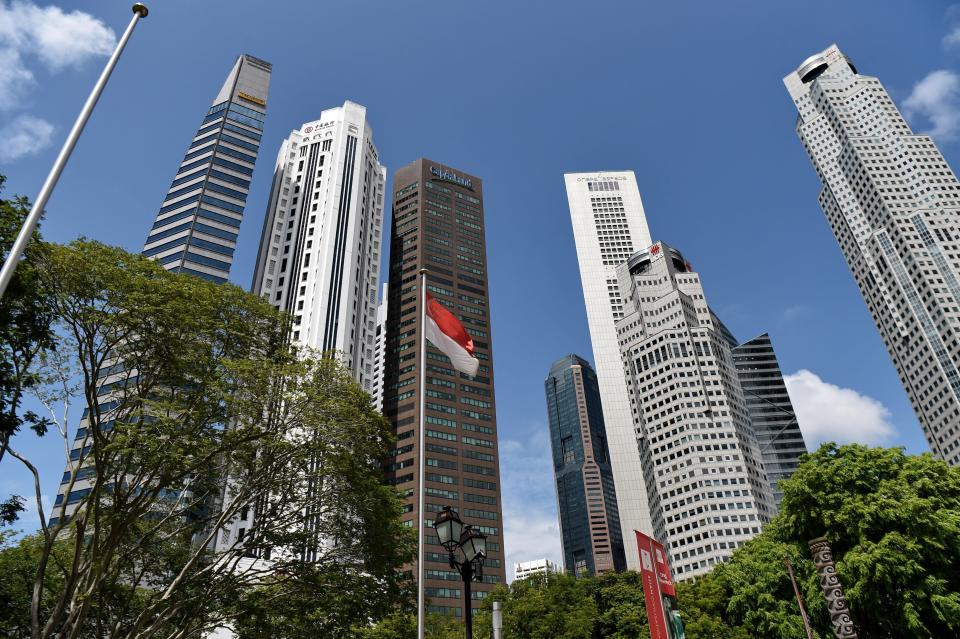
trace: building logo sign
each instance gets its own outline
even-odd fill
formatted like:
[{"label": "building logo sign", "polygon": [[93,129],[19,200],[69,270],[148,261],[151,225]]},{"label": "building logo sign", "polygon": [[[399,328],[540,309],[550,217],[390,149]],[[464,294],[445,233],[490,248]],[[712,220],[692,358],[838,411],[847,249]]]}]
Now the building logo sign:
[{"label": "building logo sign", "polygon": [[262,99],[243,92],[238,92],[238,97],[244,100],[258,105],[262,107],[266,107],[266,101]]},{"label": "building logo sign", "polygon": [[577,182],[605,181],[628,181],[628,176],[606,175],[596,175],[598,176],[580,177],[577,178]]},{"label": "building logo sign", "polygon": [[442,169],[435,166],[431,166],[430,169],[431,174],[443,181],[450,182],[472,190],[472,180],[463,177],[451,171]]}]

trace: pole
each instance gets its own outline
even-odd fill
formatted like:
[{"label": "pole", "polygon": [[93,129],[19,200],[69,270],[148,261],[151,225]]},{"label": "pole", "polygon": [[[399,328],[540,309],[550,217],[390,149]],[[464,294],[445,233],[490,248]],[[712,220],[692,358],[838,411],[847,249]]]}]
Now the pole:
[{"label": "pole", "polygon": [[2,298],[12,278],[14,272],[33,234],[49,198],[106,84],[138,21],[148,15],[148,8],[140,3],[135,3],[132,8],[134,15],[112,54],[74,124],[23,225],[0,271],[0,298]]},{"label": "pole", "polygon": [[492,623],[493,639],[503,639],[503,627],[502,606],[502,602],[495,601],[493,602]]},{"label": "pole", "polygon": [[464,585],[465,611],[464,609],[465,620],[466,639],[473,639],[472,616],[472,605],[471,584],[473,577],[473,561],[468,561],[463,564],[461,571]]},{"label": "pole", "polygon": [[418,483],[418,568],[417,591],[418,601],[418,639],[425,639],[425,590],[424,583],[425,535],[424,531],[425,523],[425,458],[425,421],[424,417],[425,407],[425,388],[426,366],[425,358],[426,346],[425,324],[426,320],[427,294],[427,269],[420,269],[419,273],[421,277],[420,296],[421,308],[420,337],[420,361],[419,380],[420,392],[419,415],[420,426],[419,430],[418,455],[419,478]]},{"label": "pole", "polygon": [[813,639],[812,632],[809,621],[795,578],[792,568],[792,565],[788,557],[784,557],[784,563],[787,569],[798,604],[800,609],[801,615],[808,639]]}]

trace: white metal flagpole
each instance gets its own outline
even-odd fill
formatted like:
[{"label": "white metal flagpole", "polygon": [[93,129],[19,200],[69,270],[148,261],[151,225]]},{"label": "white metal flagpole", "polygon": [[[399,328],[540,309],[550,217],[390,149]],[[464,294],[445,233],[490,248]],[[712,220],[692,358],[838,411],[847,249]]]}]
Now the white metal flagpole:
[{"label": "white metal flagpole", "polygon": [[147,6],[137,2],[132,8],[134,15],[107,63],[94,88],[83,107],[37,197],[0,271],[0,298],[2,298],[12,278],[14,272],[37,225],[48,200],[105,86],[139,19],[148,16]]},{"label": "white metal flagpole", "polygon": [[418,449],[419,467],[418,490],[418,576],[417,580],[418,602],[418,639],[425,639],[425,617],[426,613],[425,604],[424,570],[425,548],[425,491],[424,487],[425,479],[425,421],[424,414],[425,410],[426,344],[426,335],[425,331],[427,300],[427,269],[421,269],[419,273],[421,277],[420,296],[421,307],[420,338],[420,358],[419,383],[420,387]]}]

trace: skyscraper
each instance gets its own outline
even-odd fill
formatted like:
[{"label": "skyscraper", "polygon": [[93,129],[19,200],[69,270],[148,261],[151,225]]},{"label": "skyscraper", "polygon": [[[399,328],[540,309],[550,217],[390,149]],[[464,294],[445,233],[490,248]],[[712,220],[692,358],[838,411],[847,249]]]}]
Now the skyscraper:
[{"label": "skyscraper", "polygon": [[560,573],[559,567],[546,557],[538,559],[514,564],[514,578],[517,580],[540,574],[545,575]]},{"label": "skyscraper", "polygon": [[228,278],[240,225],[260,144],[272,66],[252,56],[243,55],[238,58],[190,144],[158,213],[142,254],[157,260],[168,270],[193,274],[217,282],[225,282]]},{"label": "skyscraper", "polygon": [[616,326],[626,376],[653,521],[653,536],[664,544],[671,555],[674,572],[682,580],[703,575],[758,532],[776,511],[725,330],[709,309],[699,277],[679,251],[661,242],[635,253],[617,269],[624,311]]},{"label": "skyscraper", "polygon": [[[305,123],[282,141],[276,162],[251,290],[291,316],[290,339],[299,345],[325,353],[333,351],[367,393],[372,390],[377,293],[383,225],[383,205],[386,171],[379,161],[365,107],[347,100],[343,106],[323,110],[317,120]],[[218,545],[226,546],[241,538],[258,516],[252,508],[243,512],[218,539]],[[303,557],[310,558],[314,551],[308,548]]]},{"label": "skyscraper", "polygon": [[596,375],[589,363],[578,356],[570,354],[554,363],[545,381],[545,387],[564,563],[567,572],[574,575],[595,575],[614,570],[625,570],[626,561],[617,505],[617,498],[610,461],[601,398]]},{"label": "skyscraper", "polygon": [[799,457],[807,452],[805,443],[769,335],[765,333],[740,344],[731,343],[731,352],[752,425],[759,444],[764,466],[773,494],[775,504],[778,510],[783,492],[778,488],[779,482],[790,477],[799,466]]},{"label": "skyscraper", "polygon": [[382,286],[380,299],[376,311],[376,317],[374,347],[374,353],[371,394],[375,406],[379,411],[383,412],[383,390],[385,370],[386,344],[387,330],[388,286],[385,282]]},{"label": "skyscraper", "polygon": [[616,269],[635,252],[650,245],[651,240],[635,176],[632,171],[573,173],[564,175],[573,228],[598,384],[603,401],[603,413],[612,465],[627,565],[631,570],[640,568],[634,529],[650,534],[652,528],[650,512],[627,390],[627,384],[620,358],[615,322],[623,316],[624,309]]},{"label": "skyscraper", "polygon": [[[398,170],[393,177],[393,202],[383,407],[398,440],[386,467],[387,481],[400,489],[405,497],[406,519],[411,527],[425,525],[425,592],[433,611],[462,615],[460,577],[450,566],[431,525],[434,517],[444,506],[452,506],[466,523],[475,525],[488,536],[483,582],[473,586],[474,609],[496,584],[505,581],[492,349],[486,263],[483,187],[479,178],[431,160],[420,159]],[[425,361],[420,361],[420,340],[424,338],[418,276],[419,269],[428,269],[428,288],[434,298],[459,318],[471,335],[480,367],[475,378],[456,372],[447,357],[428,343]],[[420,375],[424,375],[425,478],[419,478]],[[417,512],[420,487],[425,493],[425,513]]]},{"label": "skyscraper", "polygon": [[[272,64],[249,55],[240,55],[236,61],[194,136],[164,199],[146,241],[143,254],[160,262],[167,270],[195,275],[219,283],[227,281],[261,137],[265,115]],[[64,473],[51,522],[74,511],[76,503],[89,492],[95,469],[84,462],[84,448],[90,445],[86,416],[81,419],[71,453],[71,461]],[[128,372],[119,364],[111,373],[98,381],[105,388],[126,378]],[[65,492],[73,472],[77,472],[77,478],[68,496]]]},{"label": "skyscraper", "polygon": [[914,135],[878,79],[861,74],[835,44],[805,61],[783,81],[799,113],[796,130],[821,181],[820,204],[878,328],[934,454],[952,465],[960,464],[960,278],[960,232],[956,219],[960,204],[960,184],[929,135]]},{"label": "skyscraper", "polygon": [[364,106],[348,101],[342,106],[321,111],[320,119],[305,123],[282,143],[277,159],[251,290],[292,316],[292,339],[305,346],[325,352],[336,350],[366,392],[372,389],[377,293],[383,225],[383,204],[386,170],[380,163]]}]

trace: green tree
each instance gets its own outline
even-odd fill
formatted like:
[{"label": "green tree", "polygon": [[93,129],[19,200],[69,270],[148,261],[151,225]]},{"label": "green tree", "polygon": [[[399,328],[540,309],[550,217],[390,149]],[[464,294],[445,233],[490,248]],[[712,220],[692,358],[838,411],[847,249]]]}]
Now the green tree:
[{"label": "green tree", "polygon": [[[33,412],[21,410],[23,398],[38,382],[36,375],[32,374],[31,367],[38,354],[53,346],[52,315],[48,297],[44,291],[36,267],[37,261],[45,246],[39,237],[39,233],[35,233],[4,295],[0,300],[0,462],[4,458],[11,438],[25,425],[43,435],[47,426],[47,421]],[[5,260],[31,207],[26,198],[15,197],[9,200],[0,198],[0,259]],[[12,523],[23,508],[23,499],[18,496],[10,496],[0,503],[0,525]],[[0,174],[0,194],[7,178]]]},{"label": "green tree", "polygon": [[960,635],[960,572],[955,564],[960,550],[960,469],[952,468],[928,455],[908,456],[902,450],[826,444],[805,458],[792,478],[779,484],[785,493],[780,514],[754,539],[735,552],[729,560],[695,583],[680,585],[678,598],[690,638],[742,636],[802,639],[806,636],[782,558],[790,556],[815,636],[832,637],[826,606],[806,542],[822,535],[829,540],[855,625],[862,639],[923,639]]},{"label": "green tree", "polygon": [[[805,639],[806,635],[799,609],[783,560],[790,558],[816,637],[827,637],[832,635],[826,613],[825,602],[811,561],[798,544],[785,543],[776,539],[779,520],[774,520],[764,533],[750,541],[735,553],[730,561],[717,567],[705,582],[721,586],[722,600],[725,604],[724,618],[730,627],[748,630],[751,636],[775,639]],[[679,601],[683,611],[683,600]]]},{"label": "green tree", "polygon": [[[25,639],[30,637],[31,628],[30,617],[32,591],[37,567],[43,548],[43,538],[35,534],[17,539],[14,531],[0,532],[0,603],[0,636],[16,639]],[[51,572],[43,584],[44,590],[50,595],[57,592],[63,585],[56,572]],[[68,545],[61,543],[53,551],[54,561],[60,564],[69,563]]]},{"label": "green tree", "polygon": [[712,574],[697,580],[677,583],[677,596],[679,608],[684,625],[685,633],[688,639],[748,639],[751,635],[743,628],[731,626],[725,620],[729,595],[724,583]]},{"label": "green tree", "polygon": [[809,539],[824,535],[829,541],[856,627],[862,637],[925,639],[960,635],[960,569],[956,563],[960,553],[960,468],[952,467],[928,454],[909,456],[903,450],[827,444],[807,457],[791,479],[784,483],[783,515],[772,533],[785,542],[805,546]]},{"label": "green tree", "polygon": [[[408,597],[401,566],[412,556],[412,535],[401,525],[399,500],[394,489],[382,484],[379,464],[390,444],[388,425],[344,368],[334,360],[295,350],[287,341],[288,322],[267,303],[234,287],[167,272],[154,261],[94,242],[79,241],[67,246],[48,245],[37,269],[52,303],[57,350],[43,354],[36,393],[50,411],[50,422],[66,451],[80,443],[64,486],[69,498],[56,505],[50,519],[40,498],[41,479],[35,465],[11,445],[7,451],[34,475],[41,528],[30,602],[30,637],[109,636],[117,638],[194,637],[221,625],[239,626],[251,636],[266,636],[252,620],[271,603],[292,620],[272,637],[336,636],[325,629],[350,626],[359,619],[378,618]],[[68,419],[77,403],[85,416],[81,431]],[[240,519],[247,523],[242,538],[231,525]],[[62,547],[72,561],[56,560]]]},{"label": "green tree", "polygon": [[595,631],[595,636],[613,639],[632,639],[638,637],[645,637],[649,635],[644,591],[640,573],[632,571],[618,573],[605,573],[593,581],[593,596],[597,606],[598,616]]},{"label": "green tree", "polygon": [[632,639],[636,637],[646,637],[649,633],[643,589],[639,574],[635,572],[605,574],[597,578],[583,577],[577,578],[564,574],[537,574],[496,589],[484,600],[482,616],[478,618],[476,635],[489,637],[490,615],[493,600],[503,601],[503,620],[504,636],[511,637],[582,639]]},{"label": "green tree", "polygon": [[[593,596],[593,584],[591,579],[576,579],[567,574],[535,574],[512,583],[507,587],[496,588],[484,601],[483,610],[492,610],[492,600],[503,601],[503,628],[505,636],[535,639],[591,639],[599,612]],[[486,628],[478,625],[480,636],[485,636]]]},{"label": "green tree", "polygon": [[[415,612],[395,612],[373,625],[367,624],[355,626],[352,637],[356,639],[417,639],[417,616]],[[463,639],[465,630],[462,619],[449,615],[434,613],[427,613],[425,621],[425,639]],[[487,637],[490,633],[484,634],[475,627],[474,632],[475,637]]]}]

